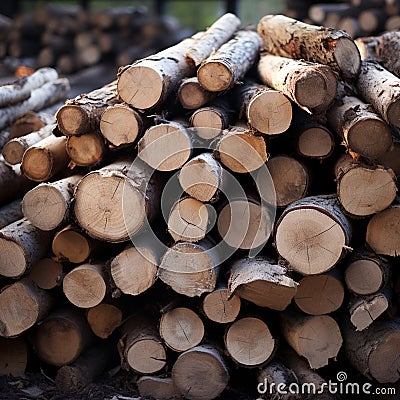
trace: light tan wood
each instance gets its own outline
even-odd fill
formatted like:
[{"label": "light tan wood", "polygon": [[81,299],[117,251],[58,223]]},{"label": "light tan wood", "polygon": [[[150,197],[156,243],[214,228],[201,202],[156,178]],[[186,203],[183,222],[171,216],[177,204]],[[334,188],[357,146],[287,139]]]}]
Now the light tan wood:
[{"label": "light tan wood", "polygon": [[217,51],[201,64],[197,72],[197,77],[201,85],[207,90],[213,92],[218,92],[226,90],[230,88],[237,82],[241,80],[254,63],[258,55],[259,50],[261,46],[261,40],[256,32],[242,30],[244,31],[238,31],[232,39],[220,47]]},{"label": "light tan wood", "polygon": [[66,143],[67,139],[64,137],[57,137],[52,135],[30,147],[24,153],[21,164],[21,169],[24,175],[29,179],[38,182],[43,182],[48,180],[58,173],[66,169],[69,161],[69,157],[66,151]]},{"label": "light tan wood", "polygon": [[106,295],[107,287],[105,280],[104,266],[100,264],[93,265],[89,264],[83,264],[67,273],[63,280],[63,291],[68,300],[74,305],[81,308],[90,308],[100,304]]},{"label": "light tan wood", "polygon": [[165,400],[173,398],[180,398],[181,394],[170,377],[144,376],[143,376],[138,379],[137,384],[140,396],[145,397],[151,397],[162,400]]},{"label": "light tan wood", "polygon": [[[299,106],[309,112],[321,113],[326,111],[334,99],[337,87],[337,77],[328,66],[309,62],[302,60],[294,60],[268,54],[263,54],[258,64],[258,72],[263,83],[281,92],[293,101]],[[319,89],[317,92],[315,88]]]},{"label": "light tan wood", "polygon": [[156,255],[152,249],[147,247],[135,247],[129,246],[113,258],[110,264],[110,269],[112,278],[116,286],[120,289],[122,293],[136,296],[150,288],[156,281],[158,266],[157,268],[158,262]]},{"label": "light tan wood", "polygon": [[108,106],[102,114],[100,121],[100,131],[103,136],[112,147],[119,147],[133,144],[136,140],[143,132],[145,124],[140,114],[126,104],[122,103],[111,106]]},{"label": "light tan wood", "polygon": [[197,243],[179,242],[168,249],[162,258],[158,272],[158,277],[175,291],[190,297],[199,296],[204,293],[210,292],[214,290],[216,286],[218,271],[218,256],[213,248],[212,243],[205,239]]},{"label": "light tan wood", "polygon": [[223,192],[225,188],[225,184],[226,180],[225,171],[222,166],[211,153],[202,153],[191,159],[182,166],[179,175],[179,181],[184,191],[192,197],[203,202],[213,202],[218,200],[221,191]]},{"label": "light tan wood", "polygon": [[51,238],[51,233],[42,231],[33,226],[29,221],[24,218],[17,221],[7,226],[0,230],[0,275],[15,278],[22,276],[26,272],[38,261],[45,256],[49,249]]},{"label": "light tan wood", "polygon": [[291,347],[295,350],[297,354],[306,358],[309,364],[312,369],[318,369],[327,365],[330,358],[336,358],[337,355],[342,345],[342,339],[341,332],[337,323],[333,318],[327,315],[315,316],[308,316],[291,310],[281,314],[281,326],[284,337]]},{"label": "light tan wood", "polygon": [[343,285],[340,278],[339,272],[333,270],[328,273],[317,275],[303,277],[300,281],[294,299],[295,303],[300,310],[305,313],[311,315],[319,315],[332,313],[340,308],[343,302],[345,293]]},{"label": "light tan wood", "polygon": [[16,336],[31,328],[35,324],[46,316],[50,310],[51,306],[51,299],[47,292],[37,287],[33,282],[26,278],[5,287],[0,293],[0,336],[6,338]]},{"label": "light tan wood", "polygon": [[314,25],[307,24],[282,15],[266,15],[258,23],[258,32],[263,40],[264,49],[273,54],[285,57],[290,57],[328,65],[339,72],[346,78],[356,78],[360,72],[360,66],[361,62],[359,53],[356,46],[349,35],[342,31],[322,27]]},{"label": "light tan wood", "polygon": [[87,320],[92,331],[96,336],[102,339],[106,339],[121,325],[122,321],[123,314],[120,308],[112,304],[105,303],[101,303],[87,310]]},{"label": "light tan wood", "polygon": [[1,229],[10,224],[14,222],[23,218],[23,216],[21,204],[21,200],[19,199],[18,199],[2,207],[0,207],[0,229]]},{"label": "light tan wood", "polygon": [[63,265],[56,261],[50,258],[44,258],[33,265],[29,273],[28,278],[32,280],[36,285],[42,289],[48,290],[55,288],[58,284],[58,279],[62,275],[63,271]]},{"label": "light tan wood", "polygon": [[377,52],[376,54],[377,37],[372,36],[369,36],[365,37],[360,37],[355,40],[355,44],[356,44],[360,53],[362,61],[363,60],[369,60],[378,61]]},{"label": "light tan wood", "polygon": [[50,183],[43,183],[30,190],[24,197],[22,201],[22,208],[24,215],[33,225],[42,230],[47,231],[55,229],[68,219],[70,214],[70,206],[73,196],[74,187],[83,176],[78,174]]},{"label": "light tan wood", "polygon": [[205,332],[204,325],[200,317],[195,312],[188,308],[182,307],[178,307],[167,311],[167,312],[162,315],[159,324],[159,330],[160,336],[169,348],[177,352],[183,352],[198,345],[202,340]]},{"label": "light tan wood", "polygon": [[103,137],[99,134],[94,132],[90,132],[80,136],[69,136],[66,143],[66,151],[71,160],[70,166],[74,166],[93,167],[99,164],[102,160],[105,153],[105,146]]},{"label": "light tan wood", "polygon": [[204,238],[206,235],[210,216],[209,215],[208,209],[204,203],[192,197],[184,197],[176,202],[172,207],[168,219],[168,231],[176,243],[178,241],[196,242]]},{"label": "light tan wood", "polygon": [[0,338],[0,376],[8,376],[10,375],[14,377],[21,376],[25,373],[28,361],[28,345],[24,337],[19,337],[17,338]]},{"label": "light tan wood", "polygon": [[311,275],[325,272],[330,269],[342,258],[349,246],[351,235],[351,227],[350,222],[344,214],[335,195],[309,197],[295,202],[286,208],[276,225],[275,236],[276,247],[280,255],[288,261],[293,269],[304,275]]},{"label": "light tan wood", "polygon": [[244,258],[234,262],[231,267],[228,285],[230,292],[261,307],[266,307],[280,311],[284,310],[291,302],[296,293],[298,283],[288,276],[286,268],[274,264],[267,259],[260,257],[254,258]]},{"label": "light tan wood", "polygon": [[122,367],[125,369],[131,369],[136,372],[142,374],[153,374],[163,369],[166,364],[166,351],[159,337],[155,322],[147,316],[141,315],[133,315],[126,321],[122,327],[122,335],[118,346],[120,351]]},{"label": "light tan wood", "polygon": [[261,366],[267,362],[273,355],[275,348],[275,341],[270,332],[269,328],[265,322],[258,318],[250,317],[246,317],[237,320],[231,324],[227,330],[224,338],[226,349],[231,358],[240,366],[253,367]]},{"label": "light tan wood", "polygon": [[59,366],[67,365],[75,361],[80,355],[89,345],[92,339],[92,335],[89,327],[84,317],[78,312],[71,308],[64,308],[52,312],[36,329],[34,341],[38,357],[43,361],[50,365]]},{"label": "light tan wood", "polygon": [[366,243],[370,246],[372,250],[378,254],[389,256],[397,256],[400,252],[399,242],[400,238],[400,208],[397,204],[388,208],[373,216],[368,223],[366,235]]},{"label": "light tan wood", "polygon": [[197,109],[203,106],[207,103],[215,98],[217,94],[213,92],[208,91],[201,86],[196,76],[190,78],[186,78],[182,81],[178,90],[178,97],[181,104],[183,108],[188,109]]},{"label": "light tan wood", "polygon": [[[185,352],[179,356],[174,365],[172,371],[172,378],[176,386],[185,398],[192,400],[211,400],[219,396],[228,385],[229,377],[229,373],[226,361],[223,358],[219,350],[212,346],[206,345],[201,345],[193,348]],[[206,385],[204,383],[204,378],[211,375],[213,379],[208,381]]]}]

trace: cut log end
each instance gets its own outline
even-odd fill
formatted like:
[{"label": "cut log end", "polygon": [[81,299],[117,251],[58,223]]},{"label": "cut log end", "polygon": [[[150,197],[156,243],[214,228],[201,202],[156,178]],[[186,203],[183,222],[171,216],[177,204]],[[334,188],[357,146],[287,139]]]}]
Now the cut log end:
[{"label": "cut log end", "polygon": [[13,141],[11,140],[5,144],[2,151],[3,156],[7,163],[11,165],[15,165],[21,162],[24,153],[26,149],[17,141]]},{"label": "cut log end", "polygon": [[66,149],[69,156],[74,164],[80,166],[94,166],[100,163],[103,157],[105,150],[104,142],[101,136],[94,132],[90,132],[85,134],[81,136],[70,136],[67,141],[66,145]]},{"label": "cut log end", "polygon": [[42,182],[48,180],[51,176],[52,169],[54,160],[53,159],[53,154],[44,148],[35,147],[31,147],[24,152],[23,159],[23,172],[26,177],[31,180],[38,182]]},{"label": "cut log end", "polygon": [[316,127],[307,129],[300,134],[297,142],[298,152],[305,157],[322,159],[327,157],[331,155],[333,151],[335,144],[333,136],[330,132],[322,128]]},{"label": "cut log end", "polygon": [[59,278],[63,271],[63,265],[49,258],[46,258],[41,260],[32,267],[28,276],[38,287],[48,290],[56,287],[58,283],[57,282],[57,278]]},{"label": "cut log end", "polygon": [[13,241],[3,237],[0,237],[0,247],[2,250],[0,254],[0,275],[7,277],[17,277],[22,275],[26,271],[27,267],[27,261],[26,256],[21,246]]},{"label": "cut log end", "polygon": [[398,100],[393,100],[388,107],[386,113],[386,117],[389,123],[397,127],[400,127],[400,99],[396,99]]},{"label": "cut log end", "polygon": [[336,41],[334,52],[334,58],[341,71],[344,78],[352,79],[358,75],[360,71],[361,65],[361,57],[359,53],[358,49],[354,41],[349,38],[343,37]]},{"label": "cut log end", "polygon": [[389,305],[388,300],[384,294],[380,293],[363,299],[354,299],[354,303],[350,305],[350,321],[355,327],[357,331],[361,331],[368,328],[372,323],[388,309]]},{"label": "cut log end", "polygon": [[55,235],[52,244],[52,250],[57,259],[61,261],[66,261],[77,264],[84,262],[89,256],[91,251],[89,240],[80,232],[75,228],[67,227]]},{"label": "cut log end", "polygon": [[365,295],[377,292],[382,287],[383,281],[382,271],[378,264],[375,260],[367,258],[353,261],[348,266],[345,272],[345,281],[348,289],[357,294]]},{"label": "cut log end", "polygon": [[164,368],[166,360],[166,353],[164,347],[160,342],[153,339],[144,339],[138,341],[131,346],[127,352],[126,359],[132,369],[142,374],[152,374],[157,372]]},{"label": "cut log end", "polygon": [[199,67],[198,72],[198,78],[202,86],[207,90],[211,92],[219,92],[227,89],[231,87],[233,82],[232,77],[232,72],[223,64],[217,61],[209,61]]},{"label": "cut log end", "polygon": [[233,322],[237,317],[240,311],[241,306],[241,302],[240,297],[235,295],[231,295],[229,288],[220,288],[206,295],[203,301],[203,305],[202,305],[204,314],[212,321],[220,323],[226,323]]},{"label": "cut log end", "polygon": [[[327,92],[328,88],[326,81],[325,75],[324,75],[316,71],[311,73],[306,74],[297,81],[295,87],[295,97],[298,103],[307,108],[312,109],[321,105],[325,103],[327,98],[330,97],[332,101],[336,92],[329,93]],[[316,91],[315,88],[317,87],[321,89],[321,90]]]},{"label": "cut log end", "polygon": [[108,338],[121,324],[123,315],[121,310],[117,307],[111,304],[103,303],[89,309],[87,313],[87,319],[91,329],[96,336],[102,339]]},{"label": "cut log end", "polygon": [[218,112],[218,111],[211,108],[204,108],[194,112],[191,118],[191,122],[194,128],[200,128],[205,127],[219,131],[225,128],[223,118]]},{"label": "cut log end", "polygon": [[74,135],[82,130],[82,128],[86,128],[88,126],[89,122],[87,114],[77,105],[68,104],[63,106],[57,111],[56,116],[57,124],[60,131],[65,135]]}]

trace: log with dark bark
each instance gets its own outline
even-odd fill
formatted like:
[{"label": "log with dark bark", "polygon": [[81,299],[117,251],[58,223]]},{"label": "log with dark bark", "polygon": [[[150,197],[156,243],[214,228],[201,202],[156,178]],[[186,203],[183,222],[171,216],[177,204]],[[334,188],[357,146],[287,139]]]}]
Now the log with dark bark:
[{"label": "log with dark bark", "polygon": [[341,73],[344,78],[352,79],[357,77],[360,72],[360,66],[361,62],[359,53],[356,46],[349,35],[343,31],[325,28],[300,22],[281,15],[267,15],[262,18],[258,24],[258,31],[263,41],[265,49],[272,54],[315,62],[328,65]]}]

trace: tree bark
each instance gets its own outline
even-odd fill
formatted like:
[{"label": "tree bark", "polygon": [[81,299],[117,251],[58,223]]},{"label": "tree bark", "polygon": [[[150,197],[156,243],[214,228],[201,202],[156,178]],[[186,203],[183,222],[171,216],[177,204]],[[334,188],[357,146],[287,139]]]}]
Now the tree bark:
[{"label": "tree bark", "polygon": [[201,85],[207,90],[213,92],[220,92],[228,89],[232,87],[245,76],[247,72],[252,66],[256,60],[261,46],[261,40],[256,32],[243,30],[237,32],[232,39],[220,47],[217,51],[201,64],[197,72],[197,77]]},{"label": "tree bark", "polygon": [[51,299],[47,292],[41,289],[28,279],[24,278],[19,281],[4,288],[0,293],[0,303],[2,306],[0,310],[0,336],[7,338],[19,335],[30,328],[36,323],[47,315],[52,305]]},{"label": "tree bark", "polygon": [[336,94],[337,84],[337,77],[328,66],[323,65],[301,60],[294,60],[268,54],[262,55],[258,65],[258,72],[263,83],[281,92],[301,107],[310,113],[320,114],[325,112],[333,101]]},{"label": "tree bark", "polygon": [[123,316],[122,310],[115,305],[106,303],[103,302],[87,310],[86,316],[90,327],[93,333],[98,337],[102,339],[106,339],[113,334],[114,331],[120,326],[122,322]]},{"label": "tree bark", "polygon": [[304,275],[311,275],[325,272],[332,268],[344,255],[349,245],[351,237],[351,227],[350,222],[341,209],[336,195],[322,195],[320,196],[308,197],[293,203],[287,207],[277,222],[275,229],[275,241],[278,253],[288,261],[293,269]]},{"label": "tree bark", "polygon": [[344,78],[353,79],[357,77],[360,72],[360,66],[361,62],[359,53],[356,46],[349,35],[343,31],[308,24],[280,15],[267,15],[262,18],[258,24],[258,32],[263,40],[264,48],[271,54],[325,64],[340,72]]},{"label": "tree bark", "polygon": [[23,218],[22,208],[21,207],[21,201],[22,200],[18,199],[2,207],[0,207],[0,229],[4,228],[6,226]]},{"label": "tree bark", "polygon": [[291,302],[296,293],[297,287],[297,283],[287,275],[287,270],[281,266],[273,264],[265,258],[258,257],[256,258],[244,258],[233,263],[231,268],[228,286],[230,290],[231,295],[234,294],[261,307],[267,307],[274,310],[283,311]]},{"label": "tree bark", "polygon": [[178,92],[178,97],[181,104],[183,108],[188,109],[197,109],[203,106],[210,101],[214,99],[217,95],[217,93],[208,91],[201,86],[196,76],[183,79],[179,87]]},{"label": "tree bark", "polygon": [[94,167],[101,163],[105,154],[106,150],[103,137],[99,134],[95,132],[91,132],[80,136],[68,136],[66,144],[66,151],[71,160],[70,167],[80,166],[85,167]]},{"label": "tree bark", "polygon": [[21,219],[7,226],[0,230],[0,275],[15,278],[19,277],[29,270],[31,266],[44,257],[49,249],[51,238],[51,233],[42,231],[36,228],[25,219]]},{"label": "tree bark", "polygon": [[25,216],[33,225],[42,230],[47,231],[55,229],[69,219],[71,201],[72,201],[74,188],[82,177],[82,175],[75,175],[50,183],[43,183],[30,190],[24,197],[22,201],[22,210]]}]

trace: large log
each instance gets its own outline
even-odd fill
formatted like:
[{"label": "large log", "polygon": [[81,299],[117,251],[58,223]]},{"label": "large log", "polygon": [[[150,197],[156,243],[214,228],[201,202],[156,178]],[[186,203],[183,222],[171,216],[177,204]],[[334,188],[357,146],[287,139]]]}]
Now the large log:
[{"label": "large log", "polygon": [[31,281],[27,277],[13,284],[4,288],[0,293],[0,301],[1,305],[0,312],[0,337],[11,337],[19,335],[30,328],[36,323],[45,317],[50,310],[52,303],[50,296],[45,290],[39,288]]},{"label": "large log", "polygon": [[38,111],[60,101],[66,98],[70,88],[68,79],[64,78],[61,78],[54,81],[45,83],[45,84],[38,88],[33,90],[30,97],[22,102],[8,107],[0,109],[0,129],[3,129],[15,121],[29,111]]},{"label": "large log", "polygon": [[90,132],[97,131],[99,128],[101,115],[109,105],[111,105],[117,102],[116,95],[116,82],[115,81],[106,85],[87,94],[78,95],[74,100],[68,100],[65,105],[60,108],[56,114],[57,126],[64,135],[81,135]]},{"label": "large log", "polygon": [[21,219],[0,230],[0,275],[8,277],[16,278],[21,276],[28,271],[30,267],[47,254],[51,239],[51,233],[42,231],[33,226],[27,219]]},{"label": "large log", "polygon": [[22,376],[25,372],[27,366],[28,360],[28,345],[24,337],[19,337],[17,338],[0,338],[0,376]]},{"label": "large log", "polygon": [[42,230],[47,231],[52,230],[56,228],[69,218],[70,210],[70,205],[72,200],[74,187],[82,177],[82,175],[75,175],[50,183],[43,183],[30,190],[24,197],[22,203],[22,208],[24,215],[33,225]]},{"label": "large log", "polygon": [[10,224],[14,222],[23,218],[23,216],[21,204],[21,200],[19,199],[18,199],[2,207],[0,207],[0,229],[1,229]]},{"label": "large log", "polygon": [[[323,113],[328,109],[336,94],[337,84],[337,77],[329,67],[323,65],[301,60],[294,60],[268,54],[262,55],[258,65],[258,72],[263,83],[281,92],[305,110],[314,113]],[[317,92],[314,88],[318,88]]]},{"label": "large log", "polygon": [[236,33],[233,39],[221,46],[217,51],[201,64],[197,72],[197,76],[200,83],[206,90],[213,92],[220,92],[230,88],[244,77],[246,73],[252,66],[256,60],[261,46],[261,40],[256,32],[243,30]]},{"label": "large log", "polygon": [[231,293],[251,302],[261,307],[267,307],[275,310],[282,311],[289,305],[296,293],[297,287],[297,283],[287,275],[287,270],[283,267],[274,264],[265,258],[258,257],[256,258],[245,258],[234,262],[231,267],[229,281],[228,285]]},{"label": "large log", "polygon": [[341,73],[343,77],[352,79],[357,77],[360,72],[360,66],[361,62],[359,53],[356,46],[349,35],[343,31],[326,28],[308,24],[280,15],[267,15],[262,18],[258,24],[258,31],[263,41],[264,48],[269,52],[280,56],[296,58],[328,65]]},{"label": "large log", "polygon": [[308,197],[293,203],[287,207],[276,224],[275,233],[275,239],[277,250],[281,256],[285,258],[293,269],[304,275],[309,275],[322,273],[332,268],[344,255],[348,248],[351,236],[351,227],[350,222],[343,212],[335,195],[324,195],[320,196]]}]

